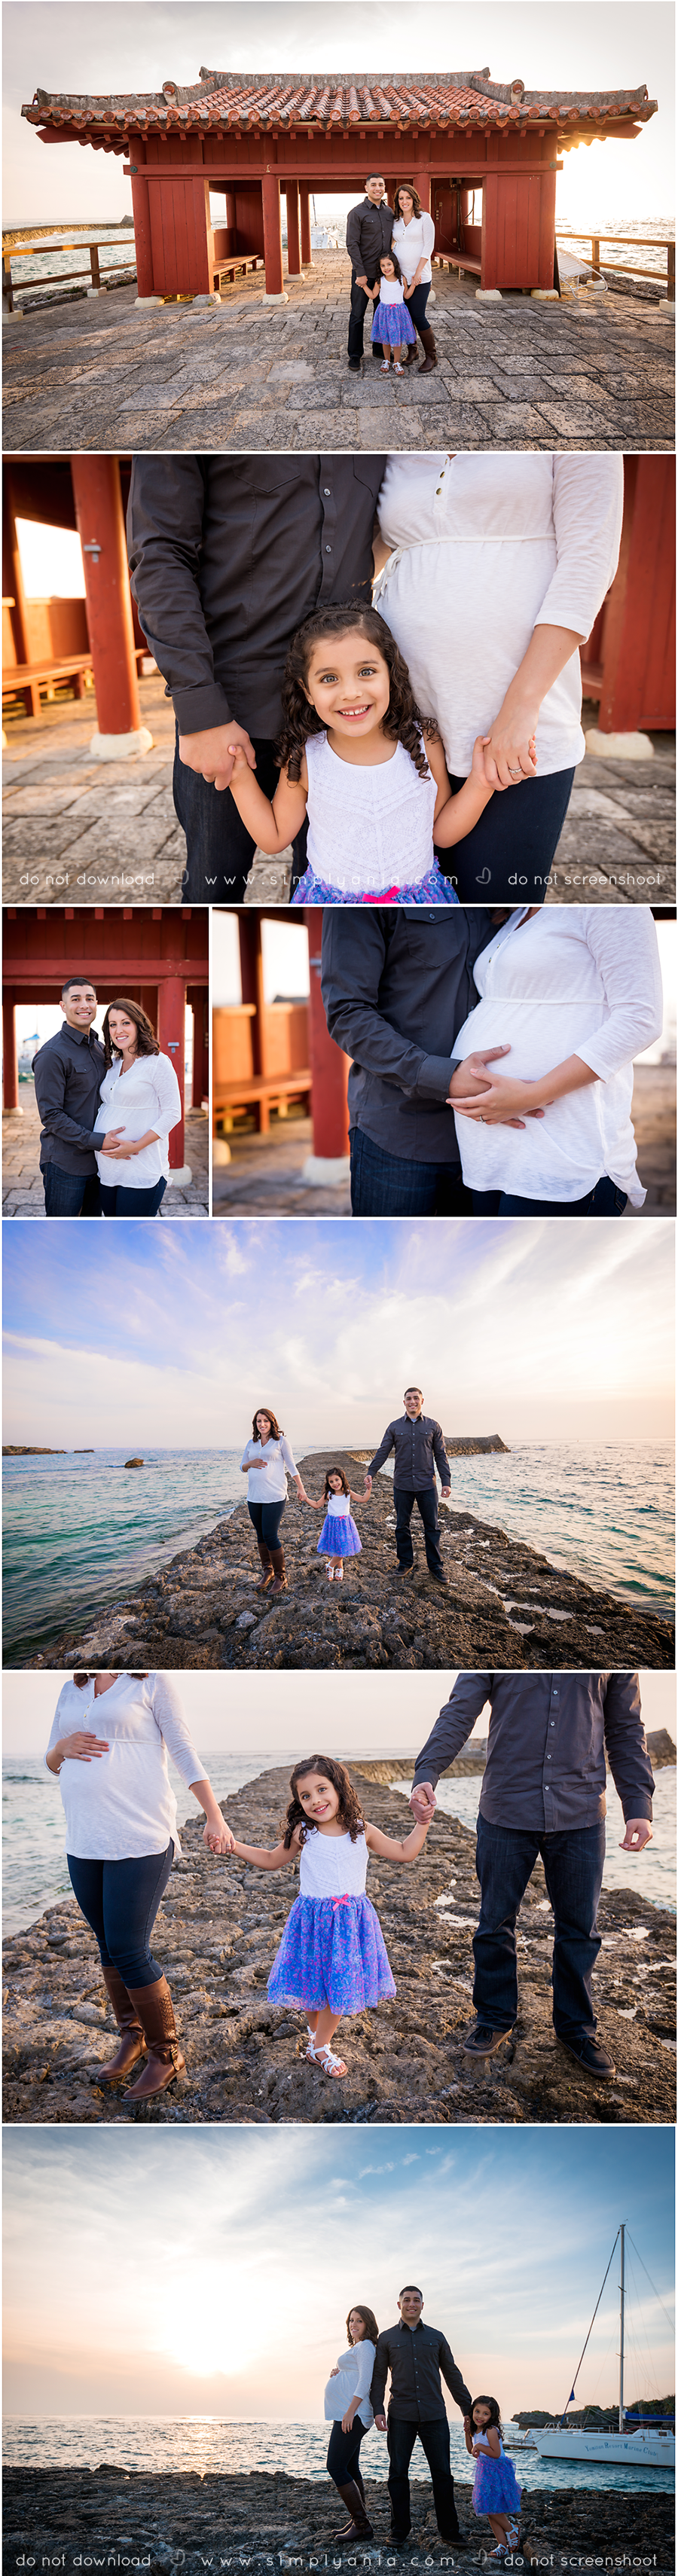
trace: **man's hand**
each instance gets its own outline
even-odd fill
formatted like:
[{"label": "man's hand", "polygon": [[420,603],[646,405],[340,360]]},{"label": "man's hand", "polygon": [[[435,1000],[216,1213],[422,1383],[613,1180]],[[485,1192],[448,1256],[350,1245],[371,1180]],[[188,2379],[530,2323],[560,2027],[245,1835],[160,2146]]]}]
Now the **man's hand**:
[{"label": "man's hand", "polygon": [[374,2420],[375,2428],[382,2432],[386,2432],[387,2427],[386,2422],[386,2417],[384,2413],[375,2414]]},{"label": "man's hand", "polygon": [[432,1784],[428,1782],[419,1782],[412,1791],[409,1802],[418,1822],[424,1822],[431,1819],[436,1809],[436,1800]]},{"label": "man's hand", "polygon": [[511,1052],[510,1045],[506,1043],[496,1047],[476,1052],[457,1066],[451,1077],[447,1101],[454,1105],[456,1098],[465,1099],[474,1094],[482,1095],[483,1091],[491,1087],[492,1077],[487,1071],[487,1066]]},{"label": "man's hand", "polygon": [[640,1853],[653,1837],[653,1828],[650,1820],[644,1819],[627,1819],[624,1839],[620,1845],[620,1849],[636,1853]]},{"label": "man's hand", "polygon": [[356,283],[365,293],[369,292],[367,276],[365,275],[361,275],[356,278]]},{"label": "man's hand", "polygon": [[197,733],[179,737],[179,755],[182,762],[221,792],[228,788],[234,767],[234,747],[240,747],[252,772],[256,771],[256,758],[250,738],[245,728],[230,720],[221,725]]},{"label": "man's hand", "polygon": [[364,1488],[364,1498],[368,1498],[371,1493],[373,1480],[371,1476],[366,1474]]}]

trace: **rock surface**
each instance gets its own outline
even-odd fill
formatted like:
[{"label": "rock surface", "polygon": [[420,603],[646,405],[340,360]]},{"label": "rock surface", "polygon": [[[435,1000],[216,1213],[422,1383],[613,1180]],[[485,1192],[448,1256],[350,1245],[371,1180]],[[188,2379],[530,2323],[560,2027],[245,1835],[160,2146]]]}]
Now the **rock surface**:
[{"label": "rock surface", "polygon": [[[617,2061],[616,2082],[602,2086],[583,2075],[554,2039],[549,1982],[553,1923],[539,1862],[519,1914],[519,2021],[496,2057],[480,2066],[462,2055],[462,2038],[473,2021],[471,1940],[478,1913],[474,1834],[439,1810],[423,1852],[412,1867],[370,1862],[369,1890],[379,1915],[397,1987],[396,2000],[341,2024],[338,2044],[347,2062],[346,2079],[326,2080],[305,2059],[306,2025],[303,2016],[267,2002],[267,1978],[298,1883],[291,1871],[273,1875],[207,1854],[199,1820],[182,1827],[183,1858],[175,1866],[152,1938],[173,1993],[187,2073],[155,2102],[125,2110],[124,2091],[97,2088],[97,2068],[114,2054],[114,2033],[94,1940],[71,1897],[4,1946],[5,2121],[17,2123],[238,2122],[270,2123],[609,2124],[669,2123],[674,2119],[675,1918],[630,1892],[604,1893],[598,1918],[603,1940],[595,1981],[600,2030]],[[288,1772],[275,1768],[264,1772],[221,1805],[239,1841],[273,1845],[288,1796]],[[363,1776],[354,1762],[350,1769],[367,1816],[394,1838],[409,1828],[409,1811],[403,1796]]]},{"label": "rock surface", "polygon": [[[124,1600],[106,1609],[84,1629],[70,1629],[41,1654],[17,1659],[34,1667],[126,1668],[129,1663],[167,1669],[524,1668],[551,1669],[556,1649],[563,1667],[672,1668],[674,1635],[669,1619],[632,1607],[555,1566],[523,1542],[465,1512],[441,1510],[441,1550],[448,1583],[440,1586],[427,1573],[418,1511],[413,1511],[414,1572],[402,1579],[397,1572],[393,1491],[390,1477],[377,1475],[369,1503],[355,1506],[363,1553],[347,1565],[342,1584],[328,1584],[324,1561],[316,1555],[320,1520],[291,1494],[281,1527],[290,1589],[280,1597],[256,1592],[261,1570],[246,1503]],[[342,1464],[355,1491],[360,1488],[364,1452],[335,1450],[301,1459],[299,1469],[311,1495],[320,1494],[327,1466]]]},{"label": "rock surface", "polygon": [[[331,2482],[299,2480],[280,2473],[162,2475],[102,2465],[91,2470],[12,2468],[5,2472],[4,2568],[9,2576],[21,2565],[56,2566],[67,2572],[100,2564],[117,2569],[138,2565],[166,2576],[182,2565],[190,2576],[246,2566],[255,2572],[292,2565],[305,2571],[343,2568],[464,2567],[479,2565],[493,2544],[488,2523],[474,2520],[470,2486],[454,2480],[461,2527],[471,2544],[461,2558],[439,2540],[429,2484],[412,2482],[412,2542],[396,2556],[389,2546],[389,2502],[385,2479],[373,2477],[367,2449],[363,2467],[375,2539],[369,2548],[352,2552],[332,2545],[332,2535],[344,2516]],[[595,2489],[529,2490],[529,2456],[521,2471],[528,2489],[522,2520],[523,2546],[509,2566],[533,2565],[555,2569],[651,2567],[654,2576],[669,2576],[673,2568],[674,2497],[661,2491],[634,2492]]]}]

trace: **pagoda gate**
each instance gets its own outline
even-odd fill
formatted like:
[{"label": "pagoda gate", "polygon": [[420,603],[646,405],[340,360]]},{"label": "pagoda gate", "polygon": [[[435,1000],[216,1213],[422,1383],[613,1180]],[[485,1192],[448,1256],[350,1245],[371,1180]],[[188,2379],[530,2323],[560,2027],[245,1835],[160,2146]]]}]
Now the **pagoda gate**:
[{"label": "pagoda gate", "polygon": [[[387,76],[239,74],[204,69],[192,87],[165,80],[157,93],[104,96],[53,94],[39,89],[21,112],[48,145],[74,141],[122,158],[131,181],[139,299],[206,295],[218,289],[221,268],[239,255],[260,257],[265,263],[265,295],[274,302],[284,296],[281,209],[285,199],[288,276],[299,276],[311,262],[310,195],[316,191],[357,200],[374,168],[384,177],[389,200],[399,179],[411,178],[434,221],[437,254],[460,256],[484,289],[551,290],[554,284],[556,177],[562,152],[609,137],[633,139],[657,110],[646,89],[572,93],[527,90],[521,78],[504,85],[490,81],[488,69],[452,74]],[[223,200],[223,223],[213,224],[210,197]],[[483,217],[476,223],[474,200],[480,196]]]}]

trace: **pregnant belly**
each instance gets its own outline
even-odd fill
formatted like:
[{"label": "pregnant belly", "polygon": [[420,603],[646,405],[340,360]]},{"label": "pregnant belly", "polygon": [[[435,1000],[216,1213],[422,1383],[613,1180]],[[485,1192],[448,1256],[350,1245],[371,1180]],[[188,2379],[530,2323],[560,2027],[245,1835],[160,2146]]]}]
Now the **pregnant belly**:
[{"label": "pregnant belly", "polygon": [[551,998],[537,1002],[511,996],[487,995],[468,1017],[454,1042],[454,1056],[462,1058],[492,1045],[507,1044],[511,1053],[497,1064],[497,1072],[518,1079],[537,1079],[574,1053],[600,1024],[601,1010],[596,1003],[578,1008],[575,1003],[560,1004]]},{"label": "pregnant belly", "polygon": [[[607,1165],[602,1115],[606,1085],[599,1080],[555,1102],[522,1129],[454,1117],[465,1181],[480,1190],[503,1188],[525,1196],[581,1195],[600,1178]],[[574,1053],[601,1016],[595,1005],[580,1011],[550,1003],[537,1006],[488,996],[468,1018],[455,1041],[454,1054],[461,1057],[500,1043],[508,1043],[511,1052],[496,1063],[497,1078],[535,1080]]]}]

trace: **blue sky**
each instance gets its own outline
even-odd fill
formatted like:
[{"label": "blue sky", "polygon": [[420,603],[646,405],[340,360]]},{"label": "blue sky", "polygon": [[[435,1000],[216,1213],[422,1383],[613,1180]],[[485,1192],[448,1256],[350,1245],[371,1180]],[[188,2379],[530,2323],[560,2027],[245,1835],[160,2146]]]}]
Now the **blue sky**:
[{"label": "blue sky", "polygon": [[500,1431],[504,1439],[667,1440],[672,1434],[673,1226],[667,1219],[642,1226],[595,1221],[571,1226],[538,1220],[343,1223],[332,1219],[280,1223],[243,1221],[182,1229],[121,1220],[113,1230],[56,1224],[41,1238],[39,1262],[30,1228],[5,1229],[6,1381],[4,1439],[59,1446],[141,1444],[215,1448],[243,1444],[255,1404],[271,1403],[297,1445],[334,1440],[367,1445],[401,1406],[404,1386],[417,1381],[447,1433]]},{"label": "blue sky", "polygon": [[[4,2399],[9,2414],[218,2411],[236,2417],[320,2418],[324,2383],[345,2338],[343,2320],[354,2299],[372,2304],[380,2324],[392,2321],[403,2280],[420,2283],[428,2319],[444,2328],[469,2384],[495,2390],[505,2411],[535,2403],[564,2406],[619,2222],[623,2217],[666,2308],[672,2307],[673,2133],[664,2129],[437,2131],[416,2129],[195,2131],[171,2128],[152,2131],[5,2131],[5,2177],[7,2374]],[[582,2400],[613,2401],[616,2379],[618,2263],[615,2257],[581,2381]],[[669,2326],[632,2254],[655,2371],[654,2382],[628,2375],[627,2395],[664,2394],[674,2385]]]}]

